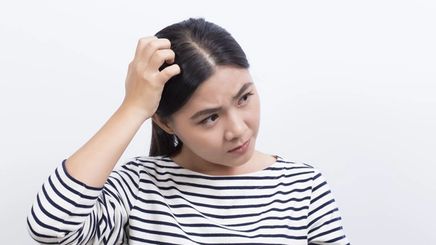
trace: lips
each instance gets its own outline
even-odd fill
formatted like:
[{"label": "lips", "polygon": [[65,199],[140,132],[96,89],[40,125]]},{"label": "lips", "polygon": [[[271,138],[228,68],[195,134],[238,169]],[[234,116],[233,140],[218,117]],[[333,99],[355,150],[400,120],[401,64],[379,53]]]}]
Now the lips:
[{"label": "lips", "polygon": [[237,150],[243,147],[249,143],[249,140],[246,141],[246,142],[241,145],[230,150],[227,152],[232,152]]}]

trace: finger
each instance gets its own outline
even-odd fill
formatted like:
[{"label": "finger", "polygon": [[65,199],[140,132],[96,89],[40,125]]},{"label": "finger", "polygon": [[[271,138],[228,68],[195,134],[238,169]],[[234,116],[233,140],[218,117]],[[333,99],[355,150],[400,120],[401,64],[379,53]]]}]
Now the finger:
[{"label": "finger", "polygon": [[146,45],[153,40],[155,40],[158,38],[155,36],[151,36],[147,37],[144,37],[139,39],[137,45],[135,53],[135,55],[134,59],[141,56],[141,53],[143,53],[143,50]]},{"label": "finger", "polygon": [[149,62],[149,68],[153,70],[153,71],[157,71],[163,64],[165,61],[167,64],[171,64],[174,62],[175,58],[175,54],[173,50],[169,49],[163,49],[161,50],[157,50],[152,56]]},{"label": "finger", "polygon": [[152,40],[150,42],[144,43],[144,46],[139,54],[140,55],[137,57],[135,57],[141,61],[145,61],[143,62],[148,63],[153,54],[158,50],[163,49],[169,49],[171,46],[171,44],[169,40],[167,39],[156,39]]},{"label": "finger", "polygon": [[175,64],[172,65],[167,67],[160,72],[159,71],[158,77],[159,77],[161,81],[166,82],[171,78],[176,75],[178,75],[181,71],[179,65]]}]

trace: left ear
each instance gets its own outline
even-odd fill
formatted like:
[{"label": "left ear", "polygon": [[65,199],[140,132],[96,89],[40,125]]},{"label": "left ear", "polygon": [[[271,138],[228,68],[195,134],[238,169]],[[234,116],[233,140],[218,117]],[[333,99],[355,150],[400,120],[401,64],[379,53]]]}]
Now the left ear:
[{"label": "left ear", "polygon": [[162,118],[155,113],[152,117],[152,121],[158,125],[159,127],[167,133],[170,134],[174,134],[174,130],[172,129],[167,121],[162,119]]}]

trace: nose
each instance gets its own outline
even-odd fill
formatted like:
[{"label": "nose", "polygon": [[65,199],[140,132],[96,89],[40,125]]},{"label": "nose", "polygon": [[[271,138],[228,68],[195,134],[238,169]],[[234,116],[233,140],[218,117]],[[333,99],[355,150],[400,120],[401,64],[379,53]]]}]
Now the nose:
[{"label": "nose", "polygon": [[229,112],[228,117],[225,134],[225,138],[228,142],[229,141],[243,137],[244,134],[248,127],[247,126],[245,122],[243,117],[237,113],[234,112],[232,113]]}]

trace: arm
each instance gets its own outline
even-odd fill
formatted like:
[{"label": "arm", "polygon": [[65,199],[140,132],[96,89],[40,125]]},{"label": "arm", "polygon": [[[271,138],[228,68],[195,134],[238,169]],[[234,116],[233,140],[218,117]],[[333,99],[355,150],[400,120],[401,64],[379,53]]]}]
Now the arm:
[{"label": "arm", "polygon": [[30,211],[27,221],[29,231],[32,237],[40,243],[73,244],[89,244],[87,242],[117,244],[123,242],[126,236],[124,231],[136,192],[135,187],[139,181],[139,173],[138,166],[133,162],[123,165],[121,170],[112,172],[115,165],[143,122],[154,114],[159,104],[161,94],[165,83],[173,76],[180,72],[180,68],[175,64],[171,65],[159,72],[159,67],[165,62],[174,63],[174,53],[170,48],[169,40],[153,37],[140,39],[136,50],[135,57],[129,66],[126,82],[126,94],[122,104],[112,116],[94,136],[71,156],[61,164],[43,185]]},{"label": "arm", "polygon": [[159,72],[159,68],[164,62],[173,63],[175,57],[174,52],[170,49],[170,42],[165,39],[159,39],[153,38],[142,39],[139,41],[134,60],[130,63],[126,81],[126,96],[121,106],[107,122],[90,140],[71,156],[68,159],[66,165],[67,171],[74,177],[88,185],[96,187],[102,187],[110,173],[143,122],[153,115],[159,104],[160,98],[164,85],[172,76],[177,75],[180,71],[179,65],[174,64]]},{"label": "arm", "polygon": [[84,145],[75,153],[66,160],[66,170],[71,176],[84,183],[90,186],[97,187],[102,187],[117,162],[145,120],[151,117],[146,113],[122,104],[118,109],[99,131]]},{"label": "arm", "polygon": [[315,170],[313,181],[311,199],[309,209],[309,213],[308,220],[309,218],[308,231],[308,239],[309,245],[320,245],[324,244],[335,245],[348,245],[349,243],[345,235],[341,222],[341,217],[334,198],[328,185],[324,177],[319,171]]}]

